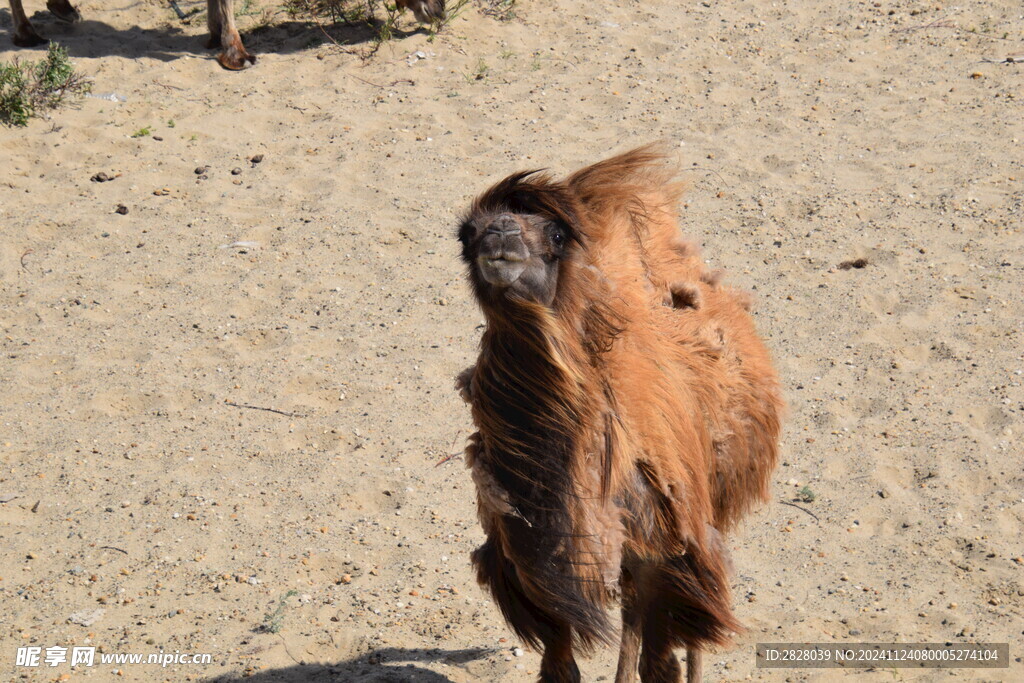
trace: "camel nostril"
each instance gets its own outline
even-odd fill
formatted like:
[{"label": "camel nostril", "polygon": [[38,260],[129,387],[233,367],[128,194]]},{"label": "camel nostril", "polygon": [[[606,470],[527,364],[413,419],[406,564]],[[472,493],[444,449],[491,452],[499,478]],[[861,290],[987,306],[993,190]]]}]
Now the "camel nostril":
[{"label": "camel nostril", "polygon": [[487,233],[494,233],[506,236],[521,234],[522,231],[519,222],[513,216],[505,214],[499,217],[489,224],[486,230]]}]

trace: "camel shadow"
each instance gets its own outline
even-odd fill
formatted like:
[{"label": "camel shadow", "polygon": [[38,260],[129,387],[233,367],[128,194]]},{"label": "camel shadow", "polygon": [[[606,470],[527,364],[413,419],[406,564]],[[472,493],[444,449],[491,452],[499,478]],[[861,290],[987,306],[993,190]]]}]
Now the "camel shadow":
[{"label": "camel shadow", "polygon": [[328,682],[377,683],[403,683],[407,681],[415,681],[421,683],[452,683],[452,679],[418,664],[429,662],[442,663],[458,666],[494,654],[496,650],[489,648],[474,648],[458,650],[389,648],[382,648],[361,656],[332,665],[316,664],[299,664],[293,667],[258,672],[247,676],[230,674],[208,679],[205,683],[324,683]]},{"label": "camel shadow", "polygon": [[[200,33],[188,32],[176,25],[153,28],[135,26],[119,29],[87,15],[79,22],[72,24],[60,22],[50,12],[38,11],[29,19],[43,37],[64,47],[71,57],[90,58],[116,56],[131,59],[146,57],[164,61],[172,61],[186,55],[208,57],[212,62],[218,51],[206,48],[205,14],[189,18],[192,26],[198,26]],[[285,54],[303,52],[318,45],[332,41],[342,46],[356,48],[377,41],[376,24],[359,22],[350,24],[323,24],[295,19],[285,19],[241,33],[247,49],[257,54]],[[16,48],[11,42],[13,23],[9,8],[0,9],[0,47],[25,53],[26,57],[46,51],[46,44],[33,48]],[[422,26],[406,30],[394,29],[391,36],[397,40],[428,30]],[[112,11],[118,8],[103,8]]]}]

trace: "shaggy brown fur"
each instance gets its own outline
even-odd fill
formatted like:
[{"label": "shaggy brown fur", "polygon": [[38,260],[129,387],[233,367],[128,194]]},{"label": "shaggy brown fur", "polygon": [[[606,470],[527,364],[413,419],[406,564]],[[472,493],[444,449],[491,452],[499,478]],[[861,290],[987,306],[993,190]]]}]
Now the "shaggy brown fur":
[{"label": "shaggy brown fur", "polygon": [[[206,46],[210,48],[222,48],[217,58],[222,67],[229,70],[242,70],[248,63],[255,64],[256,56],[246,50],[234,22],[233,0],[208,0],[208,21],[209,35]],[[31,47],[48,42],[38,34],[25,13],[21,0],[9,0],[14,26],[12,42],[19,47]],[[443,19],[445,15],[445,0],[397,0],[397,7],[412,10],[419,22],[428,23],[435,19]],[[68,0],[47,0],[47,8],[59,20],[69,23],[80,21],[81,16]]]},{"label": "shaggy brown fur", "polygon": [[727,554],[718,531],[727,531],[753,504],[767,497],[769,477],[776,460],[782,405],[775,371],[747,313],[748,298],[718,283],[721,276],[707,272],[694,247],[681,239],[674,215],[681,190],[658,148],[644,147],[586,168],[559,182],[539,172],[514,174],[476,199],[459,232],[474,294],[487,319],[478,362],[457,381],[478,429],[465,452],[478,493],[479,516],[488,540],[472,555],[478,578],[491,592],[511,627],[526,643],[544,650],[540,679],[547,681],[578,681],[573,646],[586,651],[614,637],[605,609],[615,597],[623,599],[623,627],[618,682],[632,681],[638,669],[643,681],[673,681],[681,674],[671,648],[688,647],[688,677],[699,677],[699,651],[710,644],[723,644],[739,626],[731,611]]}]

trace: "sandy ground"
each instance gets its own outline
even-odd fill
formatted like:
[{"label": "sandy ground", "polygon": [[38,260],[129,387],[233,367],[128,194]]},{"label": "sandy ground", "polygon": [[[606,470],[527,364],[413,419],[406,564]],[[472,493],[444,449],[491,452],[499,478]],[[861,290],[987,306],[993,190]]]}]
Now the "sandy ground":
[{"label": "sandy ground", "polygon": [[[335,32],[348,53],[275,5],[248,5],[238,22],[260,62],[245,73],[224,73],[202,47],[203,21],[185,26],[157,0],[127,5],[86,0],[81,25],[63,27],[29,0],[39,31],[65,45],[98,94],[118,93],[124,103],[91,98],[22,129],[0,129],[0,677],[11,680],[426,681],[527,681],[538,669],[472,579],[467,555],[481,540],[469,477],[458,454],[470,429],[469,414],[452,389],[454,375],[473,361],[481,320],[462,278],[453,227],[472,196],[512,170],[544,166],[561,173],[656,138],[670,141],[694,186],[681,210],[684,229],[733,283],[754,290],[757,322],[778,363],[790,408],[772,499],[733,536],[736,612],[747,627],[734,646],[705,658],[709,680],[836,680],[838,672],[755,669],[752,644],[761,641],[1009,641],[1010,670],[864,670],[844,675],[861,680],[1022,680],[1024,474],[1021,467],[1024,153],[1024,65],[983,62],[1024,52],[1024,19],[1018,2],[717,2],[520,0],[507,22],[472,6],[435,39],[411,29],[364,61],[369,35],[357,29]],[[97,646],[107,653],[213,653],[211,665],[17,668],[17,646]],[[586,680],[611,680],[614,654],[603,651],[583,664]],[[0,59],[39,55],[9,45],[10,13],[0,10]],[[805,485],[816,499],[790,506]]]}]

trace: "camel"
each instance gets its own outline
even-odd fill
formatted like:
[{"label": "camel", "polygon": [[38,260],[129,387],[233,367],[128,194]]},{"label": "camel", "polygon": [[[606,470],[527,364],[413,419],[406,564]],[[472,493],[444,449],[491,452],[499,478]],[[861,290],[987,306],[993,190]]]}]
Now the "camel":
[{"label": "camel", "polygon": [[581,679],[573,650],[585,653],[616,638],[606,610],[618,597],[623,612],[616,683],[677,681],[682,673],[672,648],[687,648],[687,681],[701,680],[701,652],[711,645],[725,645],[740,626],[731,609],[728,556],[724,536],[753,505],[767,498],[770,475],[775,466],[783,405],[776,373],[748,312],[750,297],[722,284],[721,274],[707,271],[695,247],[681,238],[674,211],[682,191],[662,150],[649,145],[587,167],[560,181],[543,172],[519,172],[497,183],[474,201],[458,231],[469,282],[486,321],[476,365],[459,375],[456,385],[470,406],[476,429],[465,449],[486,542],[471,554],[479,582],[490,592],[509,625],[526,644],[542,651],[539,681],[573,683]]}]

